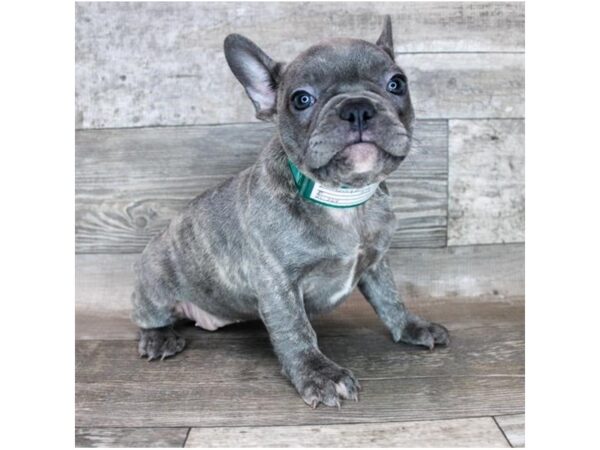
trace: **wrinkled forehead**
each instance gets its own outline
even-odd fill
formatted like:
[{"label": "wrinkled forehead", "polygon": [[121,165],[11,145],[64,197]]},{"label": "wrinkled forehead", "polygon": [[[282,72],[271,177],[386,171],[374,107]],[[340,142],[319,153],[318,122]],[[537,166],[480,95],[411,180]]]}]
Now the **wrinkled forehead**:
[{"label": "wrinkled forehead", "polygon": [[392,71],[397,67],[385,51],[374,44],[362,40],[340,39],[321,43],[311,47],[302,53],[287,66],[284,72],[285,88],[291,90],[307,85],[325,87],[335,83],[344,83],[351,84],[366,80],[376,81],[388,72]]}]

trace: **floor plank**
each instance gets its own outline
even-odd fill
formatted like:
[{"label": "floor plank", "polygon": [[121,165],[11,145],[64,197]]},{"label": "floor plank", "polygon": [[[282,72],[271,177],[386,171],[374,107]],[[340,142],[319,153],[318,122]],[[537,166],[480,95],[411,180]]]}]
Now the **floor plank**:
[{"label": "floor plank", "polygon": [[494,418],[510,443],[512,447],[525,447],[525,414],[516,414],[514,415],[498,416]]},{"label": "floor plank", "polygon": [[[322,350],[340,364],[353,370],[364,387],[360,403],[347,402],[340,411],[321,408],[314,411],[304,405],[291,386],[281,375],[266,334],[260,325],[247,324],[213,333],[192,330],[186,351],[174,358],[159,362],[148,362],[138,358],[134,342],[130,340],[100,340],[78,341],[76,345],[76,421],[78,426],[244,426],[328,424],[443,419],[523,413],[524,393],[523,305],[516,303],[477,303],[479,308],[453,301],[441,302],[418,311],[447,325],[452,335],[451,346],[431,352],[392,342],[386,331],[373,321],[359,322],[356,315],[350,318],[344,335],[334,335],[335,321],[315,323]],[[368,311],[363,301],[357,308]],[[322,331],[331,325],[330,334]]]},{"label": "floor plank", "polygon": [[348,425],[259,427],[192,428],[185,447],[360,447],[486,447],[510,447],[491,417],[449,420],[391,423],[361,424]]},{"label": "floor plank", "polygon": [[77,383],[76,388],[76,426],[117,426],[121,427],[158,426],[255,426],[329,424],[446,419],[479,416],[488,414],[501,415],[523,412],[523,377],[457,377],[362,380],[363,392],[360,403],[346,402],[340,410],[322,407],[313,410],[305,405],[287,382],[270,380],[228,383],[198,384],[190,375],[186,381],[176,380],[147,383],[129,382],[116,384],[99,381],[94,383]]},{"label": "floor plank", "polygon": [[183,447],[189,430],[188,428],[75,428],[75,443],[76,447],[104,447],[153,448],[176,447]]}]

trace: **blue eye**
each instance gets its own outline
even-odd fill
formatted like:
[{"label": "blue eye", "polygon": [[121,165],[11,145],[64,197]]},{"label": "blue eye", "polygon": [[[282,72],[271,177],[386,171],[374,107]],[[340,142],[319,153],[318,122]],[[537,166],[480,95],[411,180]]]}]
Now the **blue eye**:
[{"label": "blue eye", "polygon": [[298,110],[302,110],[306,109],[314,104],[316,100],[314,96],[305,91],[297,91],[292,95],[291,100],[294,107]]},{"label": "blue eye", "polygon": [[391,78],[388,82],[386,89],[391,93],[395,95],[404,95],[407,90],[407,81],[405,76],[398,74]]}]

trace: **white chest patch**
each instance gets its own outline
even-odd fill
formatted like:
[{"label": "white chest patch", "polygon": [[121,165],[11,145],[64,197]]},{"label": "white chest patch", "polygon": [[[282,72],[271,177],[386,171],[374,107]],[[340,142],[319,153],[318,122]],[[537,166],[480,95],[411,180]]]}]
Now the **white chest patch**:
[{"label": "white chest patch", "polygon": [[334,304],[338,302],[352,291],[353,287],[354,274],[356,266],[359,258],[355,258],[346,280],[339,290],[332,295],[329,299],[329,303]]},{"label": "white chest patch", "polygon": [[349,225],[355,220],[356,216],[356,211],[352,208],[344,209],[346,208],[327,208],[328,214],[337,222],[343,225]]},{"label": "white chest patch", "polygon": [[197,306],[189,302],[177,302],[175,309],[175,313],[182,318],[187,318],[195,321],[195,325],[207,331],[214,331],[224,326],[238,321],[219,318],[203,310]]}]

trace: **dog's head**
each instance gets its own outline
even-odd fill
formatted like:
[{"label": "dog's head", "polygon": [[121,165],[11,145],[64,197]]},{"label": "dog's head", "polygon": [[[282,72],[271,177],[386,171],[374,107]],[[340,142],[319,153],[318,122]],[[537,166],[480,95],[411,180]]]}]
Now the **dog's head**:
[{"label": "dog's head", "polygon": [[386,15],[383,31],[375,44],[363,40],[339,39],[324,42],[309,48],[287,65],[274,61],[252,42],[243,36],[232,34],[225,39],[225,54],[231,70],[244,87],[255,107],[258,119],[273,120],[277,123],[282,144],[289,158],[303,173],[325,184],[338,186],[342,184],[357,187],[381,181],[397,167],[407,155],[410,147],[414,115],[405,74],[394,60],[391,21]]}]

